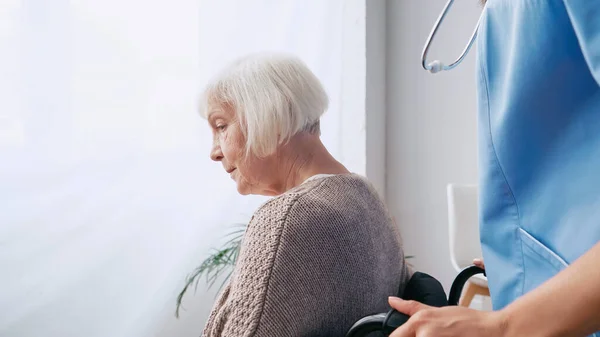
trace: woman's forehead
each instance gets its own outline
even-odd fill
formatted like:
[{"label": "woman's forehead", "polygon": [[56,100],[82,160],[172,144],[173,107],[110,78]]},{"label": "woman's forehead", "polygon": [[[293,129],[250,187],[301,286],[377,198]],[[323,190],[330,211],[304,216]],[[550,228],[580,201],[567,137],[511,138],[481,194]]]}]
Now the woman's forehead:
[{"label": "woman's forehead", "polygon": [[233,116],[233,112],[232,109],[225,107],[221,105],[209,105],[206,110],[206,118],[210,120],[221,117],[222,118],[228,118]]}]

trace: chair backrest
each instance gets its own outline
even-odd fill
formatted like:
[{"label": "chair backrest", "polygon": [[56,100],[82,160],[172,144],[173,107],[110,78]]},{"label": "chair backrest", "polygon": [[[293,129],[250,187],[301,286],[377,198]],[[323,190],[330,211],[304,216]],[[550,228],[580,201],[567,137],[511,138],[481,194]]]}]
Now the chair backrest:
[{"label": "chair backrest", "polygon": [[472,264],[473,259],[482,257],[480,238],[478,214],[478,189],[476,185],[469,185],[451,184],[447,186],[449,228],[450,250],[451,261],[455,269],[458,271]]},{"label": "chair backrest", "polygon": [[416,271],[414,273],[405,287],[404,292],[400,297],[406,300],[413,300],[435,307],[443,307],[448,305],[447,297],[443,287],[438,280],[428,274]]}]

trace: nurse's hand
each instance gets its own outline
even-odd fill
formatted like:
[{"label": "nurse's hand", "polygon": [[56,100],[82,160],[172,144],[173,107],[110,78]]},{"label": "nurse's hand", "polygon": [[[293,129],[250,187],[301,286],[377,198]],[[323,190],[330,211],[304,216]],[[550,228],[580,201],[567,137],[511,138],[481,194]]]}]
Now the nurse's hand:
[{"label": "nurse's hand", "polygon": [[474,259],[473,262],[474,265],[480,268],[485,269],[485,267],[483,259]]},{"label": "nurse's hand", "polygon": [[504,335],[505,320],[500,312],[486,312],[469,309],[465,307],[450,306],[441,308],[434,308],[415,301],[407,301],[394,297],[390,297],[389,302],[393,308],[412,317],[408,321],[393,332],[389,337],[456,337],[473,336],[500,337]]}]

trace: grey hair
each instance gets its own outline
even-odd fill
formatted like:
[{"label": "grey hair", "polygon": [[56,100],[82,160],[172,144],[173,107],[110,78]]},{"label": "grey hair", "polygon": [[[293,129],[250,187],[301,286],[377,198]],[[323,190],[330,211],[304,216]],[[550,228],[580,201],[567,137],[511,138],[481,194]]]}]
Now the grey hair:
[{"label": "grey hair", "polygon": [[279,145],[285,142],[298,133],[304,131],[314,134],[320,134],[319,120],[328,107],[329,99],[320,81],[300,58],[284,54],[261,53],[248,55],[232,63],[211,81],[204,91],[201,100],[201,113],[206,119],[214,109],[232,108],[242,124],[242,129],[247,141],[247,150],[258,156],[265,156],[273,153]]}]

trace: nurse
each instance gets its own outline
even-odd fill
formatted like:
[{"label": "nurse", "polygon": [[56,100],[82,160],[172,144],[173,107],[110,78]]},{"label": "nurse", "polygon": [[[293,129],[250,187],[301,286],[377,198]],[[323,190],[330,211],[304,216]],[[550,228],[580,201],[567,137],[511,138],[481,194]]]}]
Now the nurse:
[{"label": "nurse", "polygon": [[[394,332],[391,337],[487,336],[600,336],[600,201],[600,0],[488,0],[477,29],[478,114],[480,189],[480,228],[484,259],[494,308],[494,312],[481,312],[461,307],[431,308],[419,303],[390,298],[390,306],[412,317],[409,321]],[[438,61],[428,63],[424,61],[425,68],[433,72],[450,69],[458,63],[445,66]]]}]

